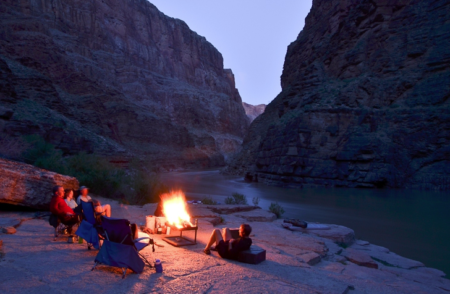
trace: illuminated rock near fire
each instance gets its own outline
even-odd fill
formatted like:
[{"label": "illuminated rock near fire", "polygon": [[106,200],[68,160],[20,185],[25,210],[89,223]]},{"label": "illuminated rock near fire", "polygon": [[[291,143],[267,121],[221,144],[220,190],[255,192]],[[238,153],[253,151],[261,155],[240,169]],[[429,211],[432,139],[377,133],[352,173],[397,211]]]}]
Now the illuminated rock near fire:
[{"label": "illuminated rock near fire", "polygon": [[30,207],[43,210],[48,210],[52,194],[52,188],[56,185],[60,185],[67,189],[79,189],[79,181],[75,178],[58,174],[53,172],[37,168],[33,166],[0,158],[0,203],[4,203]]},{"label": "illuminated rock near fire", "polygon": [[223,56],[203,37],[190,30],[183,21],[166,16],[146,0],[125,1],[117,0],[97,0],[91,1],[69,0],[17,1],[0,1],[0,103],[7,111],[0,110],[0,129],[11,142],[23,135],[38,134],[68,154],[84,151],[106,156],[119,163],[126,162],[133,156],[144,157],[156,165],[171,168],[182,166],[206,167],[224,164],[224,158],[240,145],[249,123],[242,106],[240,96],[236,88],[232,71],[223,68]]},{"label": "illuminated rock near fire", "polygon": [[306,186],[383,187],[437,189],[445,190],[450,189],[450,29],[450,2],[445,0],[429,1],[386,1],[314,0],[303,30],[288,48],[281,80],[282,91],[267,107],[264,113],[253,121],[240,154],[234,158],[227,171],[244,175],[250,180],[273,184],[299,187]]}]

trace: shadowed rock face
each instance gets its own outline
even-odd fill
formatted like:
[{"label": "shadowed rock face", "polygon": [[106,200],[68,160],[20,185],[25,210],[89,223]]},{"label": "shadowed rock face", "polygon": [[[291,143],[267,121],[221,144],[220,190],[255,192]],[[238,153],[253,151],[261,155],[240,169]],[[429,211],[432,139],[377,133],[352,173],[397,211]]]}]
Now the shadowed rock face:
[{"label": "shadowed rock face", "polygon": [[250,120],[251,123],[253,120],[264,112],[266,106],[265,104],[253,105],[243,102],[242,102],[245,112],[247,116]]},{"label": "shadowed rock face", "polygon": [[267,107],[264,113],[253,122],[243,145],[243,149],[226,171],[234,173],[247,173],[247,179],[269,183],[293,186],[316,185],[358,187],[393,187],[435,189],[450,189],[450,32],[450,3],[446,1],[335,1],[315,0],[306,21],[304,29],[288,48],[281,80],[282,91]]},{"label": "shadowed rock face", "polygon": [[8,0],[0,2],[0,103],[13,116],[0,117],[0,129],[12,138],[37,132],[66,153],[72,153],[82,150],[125,160],[132,156],[145,156],[154,163],[167,166],[181,166],[192,165],[201,167],[223,164],[225,155],[234,151],[240,144],[249,124],[244,112],[231,70],[223,70],[223,57],[206,39],[191,31],[183,21],[165,16],[153,5],[145,0],[122,1],[118,0],[98,0],[90,1],[68,0],[31,0],[19,1]]}]

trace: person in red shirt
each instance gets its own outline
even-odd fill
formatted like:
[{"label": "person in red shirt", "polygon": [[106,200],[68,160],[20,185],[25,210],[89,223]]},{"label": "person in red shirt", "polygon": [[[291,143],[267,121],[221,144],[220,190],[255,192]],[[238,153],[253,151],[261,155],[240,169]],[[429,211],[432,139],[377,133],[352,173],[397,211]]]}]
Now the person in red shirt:
[{"label": "person in red shirt", "polygon": [[64,196],[64,188],[61,186],[56,186],[52,189],[53,195],[50,204],[50,211],[54,214],[60,219],[62,223],[68,226],[68,232],[71,233],[73,225],[79,222],[79,217],[67,204],[63,198]]}]

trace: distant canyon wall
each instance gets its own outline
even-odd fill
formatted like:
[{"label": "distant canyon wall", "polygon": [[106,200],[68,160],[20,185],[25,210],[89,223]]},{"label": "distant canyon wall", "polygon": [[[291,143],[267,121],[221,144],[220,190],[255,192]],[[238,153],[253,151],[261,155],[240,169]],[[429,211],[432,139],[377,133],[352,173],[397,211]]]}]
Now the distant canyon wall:
[{"label": "distant canyon wall", "polygon": [[266,107],[266,105],[265,104],[253,105],[243,102],[242,102],[245,112],[251,123],[256,117],[257,117],[263,113]]},{"label": "distant canyon wall", "polygon": [[442,0],[432,1],[314,0],[303,30],[288,48],[281,80],[282,91],[267,107],[264,113],[253,122],[243,144],[243,149],[234,159],[226,171],[230,173],[245,174],[247,179],[273,184],[300,187],[308,186],[412,188],[446,190],[450,189],[450,2]]},{"label": "distant canyon wall", "polygon": [[168,167],[206,167],[224,164],[225,157],[236,150],[241,143],[249,124],[241,103],[241,98],[236,88],[232,71],[224,68],[222,55],[204,38],[192,31],[183,21],[166,16],[147,0],[94,0],[90,1],[72,0],[5,0],[0,2],[0,120],[1,142],[8,143],[27,134],[38,134],[68,154],[84,151],[91,152],[117,160],[128,160],[132,157],[144,157],[155,164]]}]

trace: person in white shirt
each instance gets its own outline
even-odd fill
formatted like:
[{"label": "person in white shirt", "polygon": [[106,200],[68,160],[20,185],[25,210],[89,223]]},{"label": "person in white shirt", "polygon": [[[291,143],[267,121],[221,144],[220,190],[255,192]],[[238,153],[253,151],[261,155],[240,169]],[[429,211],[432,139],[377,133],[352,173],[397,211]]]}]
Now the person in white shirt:
[{"label": "person in white shirt", "polygon": [[73,190],[71,189],[65,189],[65,193],[64,197],[65,201],[67,204],[71,209],[75,209],[78,206],[76,202],[73,198]]},{"label": "person in white shirt", "polygon": [[81,201],[87,202],[92,201],[92,199],[88,194],[88,188],[86,186],[82,186],[81,188],[80,186],[80,195],[77,199],[77,203],[79,206]]},{"label": "person in white shirt", "polygon": [[[99,201],[94,201],[94,209],[96,213],[107,216],[107,217],[111,217],[111,206],[108,204],[102,205],[101,206]],[[88,189],[86,186],[82,186],[81,188],[80,186],[80,195],[77,200],[78,205],[80,205],[80,202],[83,201],[88,202],[93,201],[92,199],[88,194]]]}]

